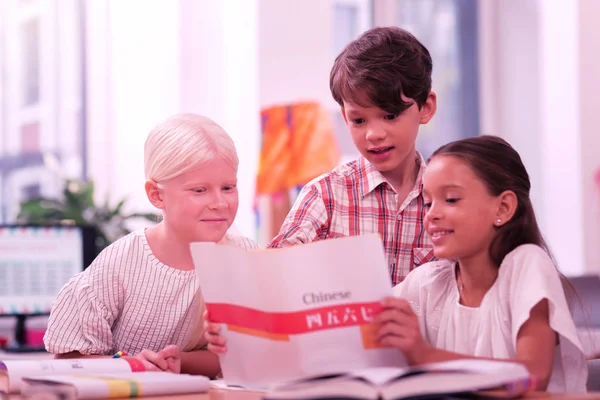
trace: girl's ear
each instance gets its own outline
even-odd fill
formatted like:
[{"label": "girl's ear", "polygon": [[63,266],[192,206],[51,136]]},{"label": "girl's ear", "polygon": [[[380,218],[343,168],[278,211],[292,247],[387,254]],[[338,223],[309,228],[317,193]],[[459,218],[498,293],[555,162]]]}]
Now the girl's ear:
[{"label": "girl's ear", "polygon": [[147,196],[149,200],[152,205],[159,209],[164,209],[164,205],[162,197],[162,189],[160,189],[157,182],[151,179],[148,179],[145,184],[145,189]]},{"label": "girl's ear", "polygon": [[515,213],[517,209],[518,205],[518,199],[515,193],[510,190],[506,190],[498,196],[499,203],[498,204],[498,210],[496,214],[496,220],[494,221],[494,225],[501,226],[511,220]]}]

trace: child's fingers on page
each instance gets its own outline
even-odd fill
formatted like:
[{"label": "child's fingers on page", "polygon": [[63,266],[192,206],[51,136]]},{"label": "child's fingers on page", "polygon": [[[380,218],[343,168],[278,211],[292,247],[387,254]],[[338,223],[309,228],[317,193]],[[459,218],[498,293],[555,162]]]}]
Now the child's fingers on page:
[{"label": "child's fingers on page", "polygon": [[212,352],[216,354],[222,354],[226,353],[227,349],[224,345],[214,345],[209,343],[207,346],[207,349]]},{"label": "child's fingers on page", "polygon": [[162,370],[152,363],[144,359],[137,358],[142,362],[146,371],[162,371]]},{"label": "child's fingers on page", "polygon": [[408,337],[411,330],[411,328],[405,325],[401,325],[394,322],[388,322],[381,325],[377,332],[376,338],[379,342],[381,340],[385,337],[390,335],[395,336],[404,337]]},{"label": "child's fingers on page", "polygon": [[216,323],[206,322],[204,324],[205,331],[214,334],[219,334],[221,330],[221,325]]},{"label": "child's fingers on page", "polygon": [[217,346],[221,346],[225,343],[221,341],[224,341],[224,338],[221,338],[219,335],[213,334],[209,332],[205,332],[204,335],[204,339],[209,343],[207,344],[212,344]]},{"label": "child's fingers on page", "polygon": [[207,342],[215,346],[219,346],[221,347],[225,345],[226,341],[224,337],[217,335],[207,334],[206,337]]},{"label": "child's fingers on page", "polygon": [[396,309],[385,309],[377,315],[373,317],[373,324],[384,324],[392,322],[397,324],[404,325],[413,324],[412,320],[409,315],[400,310]]},{"label": "child's fingers on page", "polygon": [[403,351],[410,348],[410,342],[406,338],[402,336],[391,335],[387,335],[378,340],[378,341],[381,346],[386,347],[397,348]]},{"label": "child's fingers on page", "polygon": [[136,356],[140,360],[149,362],[155,366],[160,370],[164,370],[167,369],[167,364],[166,360],[157,353],[147,349],[145,349]]},{"label": "child's fingers on page", "polygon": [[395,347],[399,346],[402,343],[398,343],[396,339],[401,339],[404,346],[409,346],[405,349],[409,349],[423,341],[419,328],[411,325],[401,325],[394,323],[385,323],[377,332],[376,341],[385,346],[390,344]]},{"label": "child's fingers on page", "polygon": [[225,345],[226,343],[226,339],[222,336],[218,334],[214,334],[209,332],[205,332],[205,339],[210,343],[216,345]]},{"label": "child's fingers on page", "polygon": [[162,350],[158,353],[159,356],[164,359],[179,359],[180,357],[180,350],[178,346],[174,345],[168,345]]},{"label": "child's fingers on page", "polygon": [[181,363],[179,359],[169,358],[166,359],[167,363],[167,371],[170,372],[176,373],[180,373],[181,369]]},{"label": "child's fingers on page", "polygon": [[408,314],[412,314],[414,313],[411,306],[405,299],[393,297],[386,297],[382,302],[383,309],[395,309],[400,310]]}]

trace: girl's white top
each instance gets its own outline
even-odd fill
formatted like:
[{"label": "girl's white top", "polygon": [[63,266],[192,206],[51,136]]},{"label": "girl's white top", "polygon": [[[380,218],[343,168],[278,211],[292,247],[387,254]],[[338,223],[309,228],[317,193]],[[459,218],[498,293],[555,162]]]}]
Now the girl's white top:
[{"label": "girl's white top", "polygon": [[405,280],[394,288],[395,296],[406,299],[418,317],[421,332],[426,340],[435,347],[449,351],[485,358],[514,359],[516,355],[516,345],[517,335],[521,327],[529,318],[531,309],[543,299],[547,299],[549,304],[549,321],[552,328],[558,335],[559,341],[554,350],[554,361],[548,391],[575,392],[585,391],[588,372],[587,365],[574,323],[572,319],[559,274],[548,254],[539,246],[528,244],[520,246],[507,255],[500,266],[498,276],[478,308],[465,307],[459,303],[459,293],[455,276],[455,261],[444,260],[427,263],[412,271]]},{"label": "girl's white top", "polygon": [[[196,349],[204,345],[202,326],[202,316],[204,304],[194,269],[187,271],[174,269],[160,262],[152,253],[143,230],[138,230],[118,240],[104,249],[86,270],[74,276],[61,290],[53,304],[44,341],[47,351],[56,354],[78,351],[84,355],[111,355],[119,351],[124,351],[133,356],[144,349],[158,351],[171,344],[177,345],[185,351]],[[259,246],[248,238],[227,235],[226,243],[253,250]]]}]

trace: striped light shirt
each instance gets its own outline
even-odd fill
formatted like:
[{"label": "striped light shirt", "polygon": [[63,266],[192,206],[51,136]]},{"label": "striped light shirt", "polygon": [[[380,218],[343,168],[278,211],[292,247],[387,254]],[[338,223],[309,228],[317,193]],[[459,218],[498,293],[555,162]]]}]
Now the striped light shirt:
[{"label": "striped light shirt", "polygon": [[[61,290],[53,304],[44,341],[47,351],[56,355],[76,351],[84,355],[111,355],[121,350],[133,356],[146,348],[156,352],[173,343],[186,351],[200,348],[204,343],[202,332],[202,316],[204,304],[194,270],[185,271],[172,268],[160,262],[152,253],[143,230],[138,230],[120,239],[106,248],[86,270],[74,276]],[[244,237],[231,237],[227,242],[245,248],[256,248],[257,244]]]},{"label": "striped light shirt", "polygon": [[303,187],[294,205],[285,220],[278,235],[270,242],[269,247],[276,248],[331,238],[376,233],[381,236],[388,264],[391,281],[395,286],[414,268],[434,259],[431,242],[425,231],[423,220],[426,211],[422,194],[422,178],[426,163],[418,152],[415,160],[420,168],[413,188],[405,199],[399,199],[398,194],[378,170],[363,157],[338,167],[331,172],[316,179]]}]

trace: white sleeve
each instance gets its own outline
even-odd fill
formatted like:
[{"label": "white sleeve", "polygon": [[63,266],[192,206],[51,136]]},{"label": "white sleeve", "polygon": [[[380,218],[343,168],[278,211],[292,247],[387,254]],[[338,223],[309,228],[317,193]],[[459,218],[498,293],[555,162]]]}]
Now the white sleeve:
[{"label": "white sleeve", "polygon": [[531,309],[544,299],[548,299],[550,316],[550,324],[553,329],[578,347],[581,347],[565,296],[560,276],[552,260],[542,248],[534,245],[523,245],[508,255],[501,268],[509,267],[510,279],[510,291],[509,295],[512,321],[511,336],[513,343],[516,343],[517,335],[522,325],[529,319]]},{"label": "white sleeve", "polygon": [[410,305],[418,319],[421,333],[430,344],[435,344],[437,339],[439,324],[439,312],[434,310],[442,309],[447,299],[448,280],[452,275],[452,269],[448,261],[443,260],[424,264],[416,268],[407,275],[404,280],[393,288],[394,297],[405,299]]},{"label": "white sleeve", "polygon": [[84,355],[110,355],[113,351],[112,327],[120,312],[123,305],[124,297],[121,284],[115,270],[102,261],[110,255],[110,250],[106,249],[87,270],[73,277],[61,290],[53,304],[44,341],[47,352],[55,354],[62,354],[77,351]]},{"label": "white sleeve", "polygon": [[421,299],[420,292],[422,277],[423,277],[422,270],[418,269],[414,269],[398,284],[393,288],[393,293],[395,297],[401,298],[407,300],[412,306],[414,311],[418,314],[418,310],[414,308],[420,303]]},{"label": "white sleeve", "polygon": [[[551,327],[559,336],[560,355],[563,368],[571,376],[567,379],[567,384],[577,387],[585,387],[585,383],[587,367],[582,347],[568,305],[560,276],[552,260],[546,252],[538,246],[532,245],[524,245],[519,247],[507,256],[500,269],[507,268],[504,272],[508,273],[509,285],[509,299],[512,325],[511,330],[511,338],[515,348],[518,332],[523,325],[530,317],[531,309],[544,299],[548,300],[549,310],[549,322]],[[573,380],[583,380],[583,382],[573,382]]]}]

